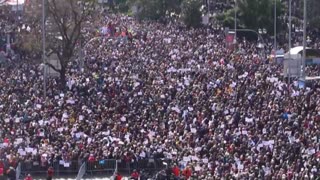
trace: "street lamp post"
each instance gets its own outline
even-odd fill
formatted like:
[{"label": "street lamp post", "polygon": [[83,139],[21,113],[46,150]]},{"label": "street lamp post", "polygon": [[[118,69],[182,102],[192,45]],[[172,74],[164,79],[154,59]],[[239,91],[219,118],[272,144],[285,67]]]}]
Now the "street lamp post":
[{"label": "street lamp post", "polygon": [[266,56],[265,47],[266,49],[266,47],[264,43],[263,37],[266,33],[267,35],[267,30],[264,28],[260,29],[259,27],[258,32],[260,35],[259,37],[258,35],[258,44],[259,42],[258,46],[262,49],[264,59]]},{"label": "street lamp post", "polygon": [[80,46],[81,46],[80,53],[80,71],[82,71],[84,66],[84,56],[83,43],[83,39],[81,39]]},{"label": "street lamp post", "polygon": [[237,0],[235,0],[235,5],[234,9],[235,13],[234,14],[234,30],[235,28],[234,42],[235,44],[237,41]]},{"label": "street lamp post", "polygon": [[277,11],[276,13],[277,7],[277,0],[274,0],[274,50],[276,53],[277,46],[276,48],[277,44],[277,39],[276,41],[277,35]]},{"label": "street lamp post", "polygon": [[304,18],[303,25],[303,52],[302,67],[302,71],[301,75],[302,81],[305,81],[305,76],[306,76],[305,72],[306,52],[306,34],[307,12],[307,4],[306,0],[304,0],[304,9],[303,14]]},{"label": "street lamp post", "polygon": [[11,31],[11,27],[10,27],[7,25],[6,25],[4,30],[6,41],[6,48],[5,49],[7,54],[9,54],[11,50],[10,46],[11,42],[10,39],[11,39],[10,35]]},{"label": "street lamp post", "polygon": [[17,0],[16,3],[16,20],[17,22],[16,22],[18,26],[18,23],[19,17],[18,19],[19,15],[18,11],[19,9],[19,0]]},{"label": "street lamp post", "polygon": [[45,26],[45,0],[42,0],[42,49],[43,53],[42,58],[44,67],[43,65],[43,79],[44,100],[46,101],[47,92],[46,91],[47,72],[46,55],[46,42],[45,37],[46,39]]},{"label": "street lamp post", "polygon": [[[291,9],[292,4],[292,0],[289,0],[289,59],[291,62],[291,47],[292,49],[291,41],[291,37],[292,31],[291,33],[292,25],[292,15],[291,11],[292,13],[292,7]],[[289,67],[288,74],[288,81],[290,85],[291,72],[291,69]]]}]

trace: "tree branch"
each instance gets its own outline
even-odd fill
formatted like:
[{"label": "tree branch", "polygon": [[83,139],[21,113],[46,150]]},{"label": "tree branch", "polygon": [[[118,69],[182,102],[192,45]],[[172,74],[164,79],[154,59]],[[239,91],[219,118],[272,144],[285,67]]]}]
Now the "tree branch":
[{"label": "tree branch", "polygon": [[45,64],[47,65],[55,71],[59,73],[61,73],[61,70],[57,69],[55,66],[50,63],[46,62]]},{"label": "tree branch", "polygon": [[[54,0],[50,0],[52,1],[47,1],[48,3],[48,10],[49,12],[52,16],[58,28],[60,33],[63,38],[63,39],[67,40],[69,39],[68,36],[65,23],[65,16],[63,15],[59,15],[59,11],[60,12],[64,10],[59,10],[57,6],[57,2]],[[63,13],[66,14],[65,10]]]}]

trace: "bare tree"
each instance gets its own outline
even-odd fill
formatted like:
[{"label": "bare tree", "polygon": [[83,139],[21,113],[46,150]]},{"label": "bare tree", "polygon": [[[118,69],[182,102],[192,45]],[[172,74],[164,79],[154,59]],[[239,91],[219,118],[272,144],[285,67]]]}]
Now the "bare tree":
[{"label": "bare tree", "polygon": [[[46,0],[46,48],[47,52],[56,54],[60,63],[61,68],[58,68],[49,62],[45,63],[55,71],[57,71],[60,75],[60,82],[63,88],[66,86],[66,79],[67,67],[72,58],[75,54],[79,41],[84,39],[82,37],[83,30],[87,25],[88,23],[92,22],[94,18],[97,18],[96,13],[96,0]],[[29,5],[29,13],[26,15],[32,30],[30,31],[38,33],[42,32],[41,23],[41,8],[42,4],[40,0],[34,0],[34,4]],[[35,38],[41,39],[41,35]],[[34,40],[35,42],[39,42],[39,40]]]},{"label": "bare tree", "polygon": [[86,22],[90,20],[95,12],[95,0],[80,0],[82,1],[74,0],[47,0],[47,6],[48,15],[47,22],[51,25],[50,34],[47,35],[48,41],[48,47],[46,47],[56,54],[60,62],[61,69],[57,69],[56,67],[49,63],[46,64],[60,74],[61,85],[65,88],[66,82],[66,76],[67,66],[73,56],[75,52],[76,46],[79,41],[81,37],[82,30]]}]

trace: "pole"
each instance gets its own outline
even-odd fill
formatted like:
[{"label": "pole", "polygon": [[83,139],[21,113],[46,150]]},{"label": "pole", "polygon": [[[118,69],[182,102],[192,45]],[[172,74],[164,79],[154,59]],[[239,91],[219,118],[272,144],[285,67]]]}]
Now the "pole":
[{"label": "pole", "polygon": [[235,5],[234,9],[235,13],[234,14],[234,30],[235,28],[234,42],[235,44],[237,41],[237,0],[235,0]]},{"label": "pole", "polygon": [[[16,15],[15,22],[16,20],[15,25],[17,29],[19,26],[19,0],[16,0]],[[14,38],[15,39],[16,39],[17,33],[16,31]],[[10,40],[11,42],[11,39]]]},{"label": "pole", "polygon": [[277,0],[274,0],[274,4],[275,2],[274,7],[274,51],[276,55],[276,51],[277,47],[276,48],[277,44],[277,39],[276,41],[277,35],[277,11],[276,13],[277,7]]},{"label": "pole", "polygon": [[80,58],[80,71],[83,72],[84,62],[84,50],[83,41],[81,38],[81,43]]},{"label": "pole", "polygon": [[18,25],[18,16],[19,4],[19,0],[17,0],[16,3],[16,19]]},{"label": "pole", "polygon": [[[291,8],[292,4],[292,0],[289,0],[289,60],[291,63],[291,51],[290,51],[292,47],[291,41],[291,37],[292,31],[291,33],[292,27],[292,6]],[[288,71],[289,81],[288,79],[290,85],[291,71],[291,69],[289,65],[289,73]]]},{"label": "pole", "polygon": [[46,102],[47,91],[46,93],[46,88],[47,72],[46,55],[46,39],[45,41],[46,36],[44,35],[46,35],[45,30],[45,0],[42,0],[42,48],[43,54],[42,58],[44,66],[43,71],[43,78],[44,78],[43,80],[44,99]]},{"label": "pole", "polygon": [[7,44],[6,49],[7,54],[10,54],[11,50],[10,44],[11,44],[10,38],[11,39],[10,35],[10,31],[7,31],[6,34],[7,38],[6,36],[7,40]]},{"label": "pole", "polygon": [[302,79],[304,82],[306,74],[305,73],[305,69],[306,53],[306,29],[307,23],[306,25],[307,19],[307,2],[308,1],[304,0],[304,11],[303,16],[304,14],[303,29],[303,52],[302,67]]},{"label": "pole", "polygon": [[[258,40],[261,39],[264,46],[265,47],[267,47],[267,45],[264,40],[262,36],[261,37],[261,33],[260,35],[257,31],[251,29],[230,29],[230,31],[233,31],[234,30],[236,33],[237,31],[242,32],[252,32],[256,34],[258,38]],[[264,48],[264,56],[266,56],[266,53]]]}]

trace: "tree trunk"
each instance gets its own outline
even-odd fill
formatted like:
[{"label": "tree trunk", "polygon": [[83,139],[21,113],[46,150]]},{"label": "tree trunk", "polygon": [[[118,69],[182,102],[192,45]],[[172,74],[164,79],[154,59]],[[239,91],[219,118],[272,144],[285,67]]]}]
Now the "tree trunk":
[{"label": "tree trunk", "polygon": [[61,90],[63,90],[64,91],[66,87],[66,67],[63,65],[61,65],[60,78],[60,84]]}]

